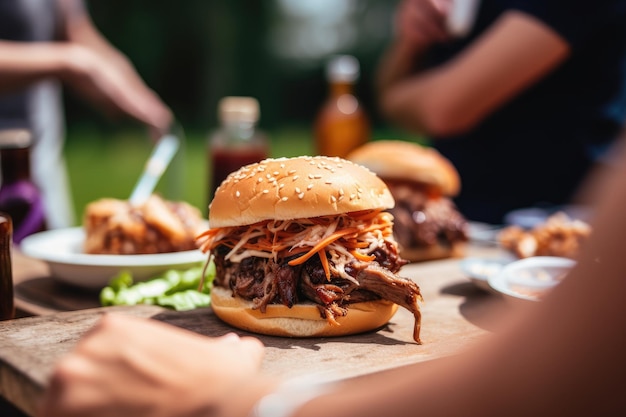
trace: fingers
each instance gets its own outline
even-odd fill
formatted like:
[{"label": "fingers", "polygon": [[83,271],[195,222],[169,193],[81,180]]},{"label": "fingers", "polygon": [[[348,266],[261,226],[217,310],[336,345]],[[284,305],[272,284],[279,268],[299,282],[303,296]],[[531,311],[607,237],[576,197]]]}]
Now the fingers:
[{"label": "fingers", "polygon": [[219,342],[233,346],[237,346],[243,356],[251,359],[253,363],[260,363],[264,355],[264,345],[259,339],[252,337],[241,337],[235,333],[231,332],[215,339],[216,342]]}]

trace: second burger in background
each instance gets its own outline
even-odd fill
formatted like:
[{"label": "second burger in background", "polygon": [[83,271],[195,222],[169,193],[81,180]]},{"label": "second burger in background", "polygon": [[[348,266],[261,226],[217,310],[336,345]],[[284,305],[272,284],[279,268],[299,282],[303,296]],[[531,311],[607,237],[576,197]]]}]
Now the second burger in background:
[{"label": "second burger in background", "polygon": [[394,233],[400,247],[400,253],[403,258],[413,262],[463,256],[468,238],[468,224],[451,199],[460,189],[460,178],[453,164],[434,149],[403,141],[388,140],[386,141],[374,141],[360,147],[349,154],[346,158],[370,169],[386,182],[396,202],[395,207],[389,210],[394,216]]}]

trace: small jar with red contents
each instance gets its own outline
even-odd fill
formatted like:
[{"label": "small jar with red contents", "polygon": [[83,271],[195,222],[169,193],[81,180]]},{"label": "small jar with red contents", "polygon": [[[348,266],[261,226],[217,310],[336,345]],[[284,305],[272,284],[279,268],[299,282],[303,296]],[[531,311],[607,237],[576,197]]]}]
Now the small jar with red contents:
[{"label": "small jar with red contents", "polygon": [[218,104],[218,115],[221,126],[210,136],[208,146],[208,181],[209,187],[208,204],[212,199],[215,191],[227,176],[241,167],[249,164],[258,162],[268,157],[269,153],[269,143],[265,134],[257,126],[260,115],[259,102],[253,97],[234,97],[223,97]]}]

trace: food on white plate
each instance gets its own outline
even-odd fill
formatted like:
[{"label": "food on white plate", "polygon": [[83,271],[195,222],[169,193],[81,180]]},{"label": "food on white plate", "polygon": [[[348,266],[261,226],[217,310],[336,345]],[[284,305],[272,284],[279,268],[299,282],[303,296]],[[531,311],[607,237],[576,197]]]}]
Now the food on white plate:
[{"label": "food on white plate", "polygon": [[468,223],[450,198],[459,193],[461,184],[458,172],[451,162],[434,149],[409,142],[391,140],[370,142],[356,149],[348,155],[347,159],[367,167],[378,175],[388,186],[396,202],[395,207],[390,210],[394,217],[394,233],[400,247],[402,257],[413,262],[464,256],[468,237]]},{"label": "food on white plate", "polygon": [[531,229],[527,230],[515,225],[504,228],[498,235],[499,244],[519,258],[526,258],[534,256],[555,256],[571,258],[575,258],[579,251],[581,246],[591,233],[591,226],[584,221],[572,218],[564,212],[558,212],[548,217],[546,221],[537,225]]},{"label": "food on white plate", "polygon": [[218,189],[209,207],[209,230],[199,236],[202,250],[210,254],[217,267],[212,292],[212,304],[215,315],[235,327],[263,334],[298,337],[347,335],[373,330],[386,324],[395,313],[399,305],[409,310],[415,317],[413,339],[420,344],[421,315],[418,303],[422,298],[419,287],[413,280],[396,275],[406,261],[399,256],[397,244],[393,236],[393,216],[385,211],[395,204],[386,184],[367,168],[339,158],[302,156],[293,158],[270,159],[246,166],[229,175]]},{"label": "food on white plate", "polygon": [[176,252],[197,249],[195,237],[207,227],[201,215],[200,210],[185,202],[178,202],[168,201],[153,193],[143,204],[136,206],[132,205],[129,201],[110,198],[104,198],[93,202],[87,205],[83,220],[83,226],[85,233],[84,252],[91,254],[147,254]]}]

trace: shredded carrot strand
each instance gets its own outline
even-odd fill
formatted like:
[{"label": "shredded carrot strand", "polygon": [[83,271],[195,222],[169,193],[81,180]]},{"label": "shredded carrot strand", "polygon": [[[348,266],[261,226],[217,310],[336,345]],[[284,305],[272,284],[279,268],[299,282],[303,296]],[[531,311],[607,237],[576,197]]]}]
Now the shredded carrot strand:
[{"label": "shredded carrot strand", "polygon": [[298,258],[292,260],[288,262],[289,265],[294,266],[303,263],[320,250],[325,247],[342,237],[349,234],[355,233],[360,230],[356,228],[350,228],[338,231],[337,231],[319,242],[314,246],[304,255]]},{"label": "shredded carrot strand", "polygon": [[330,280],[331,275],[327,257],[326,256],[326,251],[323,249],[317,252],[320,258],[322,266],[324,270],[327,280]]},{"label": "shredded carrot strand", "polygon": [[355,250],[350,250],[349,252],[357,259],[361,261],[370,262],[374,260],[375,260],[376,257],[373,255],[368,255],[362,254]]}]

